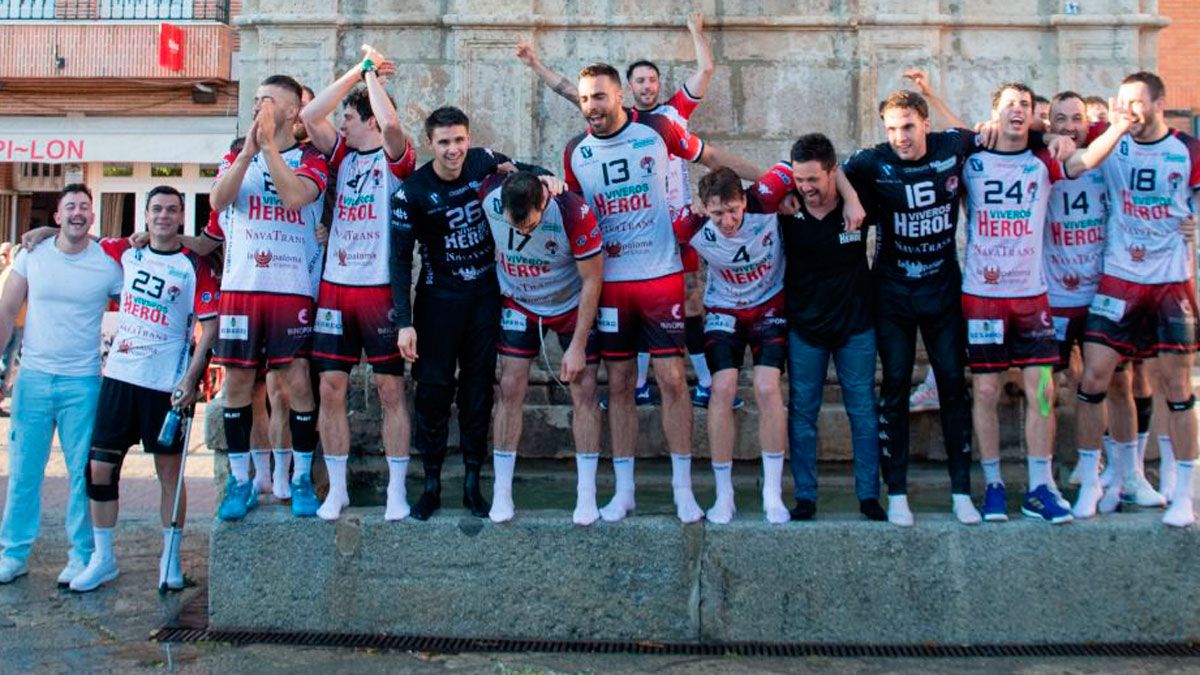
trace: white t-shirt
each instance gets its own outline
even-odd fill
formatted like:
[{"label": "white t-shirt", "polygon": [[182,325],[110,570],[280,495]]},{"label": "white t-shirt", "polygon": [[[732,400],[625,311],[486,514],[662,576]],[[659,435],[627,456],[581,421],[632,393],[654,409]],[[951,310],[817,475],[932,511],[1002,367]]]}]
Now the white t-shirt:
[{"label": "white t-shirt", "polygon": [[96,242],[90,240],[84,252],[72,255],[64,254],[52,240],[40,244],[31,252],[20,251],[13,264],[13,271],[28,281],[27,317],[22,349],[22,367],[55,375],[80,376],[99,375],[101,366],[100,337],[101,319],[110,299],[120,294],[123,280],[121,267],[107,255]]}]

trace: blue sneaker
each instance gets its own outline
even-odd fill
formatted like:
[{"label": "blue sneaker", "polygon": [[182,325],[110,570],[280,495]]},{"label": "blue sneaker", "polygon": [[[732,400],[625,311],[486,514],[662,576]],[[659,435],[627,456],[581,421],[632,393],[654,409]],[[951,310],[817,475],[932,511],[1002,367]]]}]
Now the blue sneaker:
[{"label": "blue sneaker", "polygon": [[991,483],[986,486],[982,511],[984,520],[990,522],[1004,522],[1008,521],[1007,509],[1007,499],[1005,487],[1003,483]]},{"label": "blue sneaker", "polygon": [[656,404],[657,402],[648,382],[646,384],[635,389],[634,401],[636,406],[647,406]]},{"label": "blue sneaker", "polygon": [[302,474],[295,480],[291,482],[292,497],[291,508],[294,517],[314,517],[320,506],[320,502],[317,497],[310,476]]},{"label": "blue sneaker", "polygon": [[1028,518],[1039,518],[1052,524],[1061,524],[1071,522],[1073,518],[1070,509],[1062,506],[1053,491],[1044,484],[1039,486],[1034,490],[1026,493],[1022,502],[1021,511]]},{"label": "blue sneaker", "polygon": [[239,484],[231,474],[227,480],[224,498],[223,498],[218,510],[218,519],[225,521],[233,521],[242,519],[249,511],[258,505],[257,493],[254,489],[252,481],[247,481]]},{"label": "blue sneaker", "polygon": [[[705,387],[697,384],[692,390],[691,401],[694,407],[703,408],[707,409],[711,399],[711,387]],[[732,410],[738,410],[743,408],[745,404],[744,400],[739,397],[735,397],[732,403]]]}]

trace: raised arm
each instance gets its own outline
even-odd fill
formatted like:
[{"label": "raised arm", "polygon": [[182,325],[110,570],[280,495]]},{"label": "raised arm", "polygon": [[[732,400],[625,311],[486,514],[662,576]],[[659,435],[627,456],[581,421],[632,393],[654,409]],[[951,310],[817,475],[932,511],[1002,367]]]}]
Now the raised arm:
[{"label": "raised arm", "polygon": [[702,154],[698,161],[711,169],[722,166],[730,168],[743,180],[753,181],[758,179],[765,172],[760,168],[749,161],[711,144],[705,144]]},{"label": "raised arm", "polygon": [[970,127],[965,121],[949,108],[942,98],[936,94],[929,81],[928,74],[924,70],[914,68],[905,72],[903,76],[911,81],[920,93],[939,116],[942,123],[943,128],[958,127]]},{"label": "raised arm", "polygon": [[579,94],[576,86],[564,76],[548,68],[540,60],[531,40],[522,40],[517,43],[516,50],[516,57],[534,71],[543,82],[555,92],[575,105],[579,106]]},{"label": "raised arm", "polygon": [[[301,110],[300,116],[313,146],[323,154],[327,156],[332,153],[337,139],[337,130],[330,117],[345,98],[367,74],[369,57],[365,56],[363,60],[353,65],[340,77],[327,87],[316,94],[310,103]],[[372,61],[372,68],[380,64]],[[363,50],[370,49],[364,45]]]},{"label": "raised arm", "polygon": [[[300,209],[311,203],[319,197],[323,187],[312,180],[296,174],[283,158],[276,141],[273,113],[274,103],[268,99],[260,103],[260,111],[256,124],[258,128],[258,143],[261,147],[266,164],[277,193],[284,206],[291,209]],[[249,140],[246,148],[250,147]]]},{"label": "raised arm", "polygon": [[1064,172],[1068,178],[1074,178],[1102,163],[1109,155],[1116,146],[1121,137],[1127,133],[1134,118],[1130,111],[1118,108],[1114,99],[1110,98],[1109,111],[1109,125],[1102,133],[1091,141],[1086,148],[1075,150],[1064,162]]},{"label": "raised arm", "polygon": [[402,127],[394,104],[384,89],[387,74],[394,72],[395,67],[383,57],[381,53],[371,47],[364,45],[368,57],[375,64],[376,68],[363,70],[363,77],[366,85],[373,115],[383,135],[385,153],[390,160],[400,160],[409,146],[409,141]]},{"label": "raised arm", "polygon": [[692,39],[696,58],[696,71],[688,78],[686,85],[688,93],[698,99],[705,96],[715,70],[715,64],[711,48],[703,32],[704,24],[704,14],[699,12],[689,14],[687,21],[687,26]]},{"label": "raised arm", "polygon": [[236,156],[228,157],[211,189],[209,198],[212,211],[217,212],[223,211],[235,201],[240,190],[247,171],[253,158],[259,149],[257,139],[259,132],[259,118],[255,118],[247,132],[242,149]]}]

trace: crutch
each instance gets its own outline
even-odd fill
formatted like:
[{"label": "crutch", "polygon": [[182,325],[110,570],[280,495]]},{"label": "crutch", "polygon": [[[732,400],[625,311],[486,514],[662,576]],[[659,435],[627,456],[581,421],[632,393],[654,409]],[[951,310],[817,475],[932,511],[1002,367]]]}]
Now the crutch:
[{"label": "crutch", "polygon": [[[180,536],[179,527],[179,513],[181,497],[183,491],[187,456],[190,445],[190,434],[192,427],[195,404],[188,409],[183,421],[183,435],[184,441],[182,449],[179,472],[173,504],[169,536],[166,544],[171,552],[176,544],[176,538]],[[170,561],[161,571],[159,581],[159,594],[165,594],[169,589],[167,583],[167,577],[170,571]]]}]

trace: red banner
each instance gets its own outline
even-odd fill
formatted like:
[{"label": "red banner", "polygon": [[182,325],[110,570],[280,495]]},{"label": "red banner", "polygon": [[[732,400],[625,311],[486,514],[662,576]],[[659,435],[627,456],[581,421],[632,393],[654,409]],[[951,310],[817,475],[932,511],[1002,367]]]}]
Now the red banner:
[{"label": "red banner", "polygon": [[181,27],[163,22],[160,26],[159,53],[159,65],[173,71],[183,70],[184,65],[184,32]]}]

